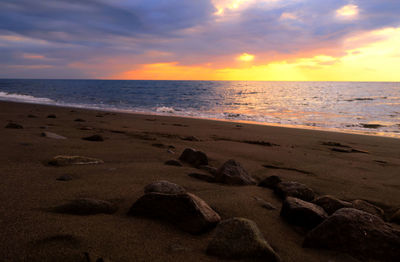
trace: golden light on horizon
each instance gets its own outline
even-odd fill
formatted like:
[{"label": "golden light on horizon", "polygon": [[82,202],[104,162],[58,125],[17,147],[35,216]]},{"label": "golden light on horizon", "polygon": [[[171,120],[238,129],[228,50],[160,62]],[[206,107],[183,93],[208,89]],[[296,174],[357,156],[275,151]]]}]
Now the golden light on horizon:
[{"label": "golden light on horizon", "polygon": [[347,5],[346,5],[337,10],[336,9],[336,14],[338,17],[347,18],[351,18],[355,17],[359,14],[359,10],[357,5],[351,4]]},{"label": "golden light on horizon", "polygon": [[250,62],[254,60],[255,56],[251,54],[245,53],[244,53],[240,55],[237,59],[241,61],[248,62]]}]

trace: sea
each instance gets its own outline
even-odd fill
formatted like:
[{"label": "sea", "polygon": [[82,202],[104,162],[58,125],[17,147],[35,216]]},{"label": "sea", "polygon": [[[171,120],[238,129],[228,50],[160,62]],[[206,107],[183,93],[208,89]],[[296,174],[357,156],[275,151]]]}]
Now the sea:
[{"label": "sea", "polygon": [[400,138],[400,82],[310,82],[230,81],[158,81],[136,80],[84,80],[0,79],[0,100],[104,110],[125,112],[224,120],[230,121],[344,132],[393,137]]}]

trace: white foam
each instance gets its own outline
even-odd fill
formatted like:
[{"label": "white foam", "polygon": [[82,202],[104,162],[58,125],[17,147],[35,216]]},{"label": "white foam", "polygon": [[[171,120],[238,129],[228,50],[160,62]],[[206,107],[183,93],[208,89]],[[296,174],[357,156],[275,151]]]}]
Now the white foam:
[{"label": "white foam", "polygon": [[175,112],[174,108],[170,107],[168,107],[162,106],[164,107],[160,107],[156,108],[156,112],[161,113],[175,113]]},{"label": "white foam", "polygon": [[0,91],[0,100],[5,101],[25,102],[33,103],[48,104],[54,103],[55,101],[51,99],[43,97],[35,97],[33,96],[20,94],[3,92]]}]

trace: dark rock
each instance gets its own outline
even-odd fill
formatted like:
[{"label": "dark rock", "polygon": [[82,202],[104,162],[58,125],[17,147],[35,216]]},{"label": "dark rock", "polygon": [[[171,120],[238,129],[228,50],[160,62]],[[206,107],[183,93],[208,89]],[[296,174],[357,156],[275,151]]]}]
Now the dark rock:
[{"label": "dark rock", "polygon": [[106,214],[114,214],[117,210],[117,206],[107,201],[85,198],[73,200],[65,204],[56,207],[51,210],[54,212],[59,213],[63,213],[79,215],[91,215],[103,213]]},{"label": "dark rock", "polygon": [[218,169],[216,174],[215,177],[215,181],[221,183],[232,185],[252,185],[256,183],[254,179],[250,176],[240,163],[235,160],[231,159],[226,162]]},{"label": "dark rock", "polygon": [[189,174],[188,175],[188,176],[201,180],[212,183],[215,182],[215,177],[211,175],[199,173],[191,173]]},{"label": "dark rock", "polygon": [[315,197],[313,190],[312,190],[303,184],[296,182],[291,181],[287,182],[282,182],[277,185],[274,190],[275,194],[277,194],[280,198],[284,199],[288,196],[289,196],[301,199],[307,201],[312,201]]},{"label": "dark rock", "polygon": [[384,219],[384,211],[380,208],[363,200],[355,200],[353,201],[352,202],[353,208],[364,211],[371,214],[375,215],[383,219]]},{"label": "dark rock", "polygon": [[104,138],[100,135],[96,134],[94,135],[82,138],[83,140],[92,141],[98,141],[96,142],[104,141]]},{"label": "dark rock", "polygon": [[85,252],[84,251],[85,258],[86,256],[86,261],[84,262],[110,262],[112,261],[106,258],[101,257],[96,254]]},{"label": "dark rock", "polygon": [[77,122],[86,122],[86,120],[79,118],[78,118],[73,121]]},{"label": "dark rock", "polygon": [[186,137],[181,137],[182,140],[189,141],[195,141],[197,142],[202,141],[200,139],[194,136],[184,136]]},{"label": "dark rock", "polygon": [[51,114],[46,117],[48,118],[54,118],[52,119],[56,118],[56,115],[55,114]]},{"label": "dark rock", "polygon": [[93,130],[93,128],[91,127],[82,127],[78,129],[82,130]]},{"label": "dark rock", "polygon": [[59,177],[55,180],[62,181],[69,181],[73,179],[73,177],[69,175],[63,175]]},{"label": "dark rock", "polygon": [[323,209],[323,208],[316,205],[312,203],[304,201],[300,199],[292,197],[288,197],[284,200],[280,214],[285,220],[292,224],[300,226],[307,228],[313,228],[319,224],[328,217],[327,213]]},{"label": "dark rock", "polygon": [[29,113],[28,118],[37,118],[37,116],[32,114],[30,114]]},{"label": "dark rock", "polygon": [[258,183],[258,186],[263,187],[274,189],[280,182],[282,182],[281,178],[279,176],[273,175],[274,176],[270,176],[264,179]]},{"label": "dark rock", "polygon": [[169,160],[164,163],[165,165],[176,166],[182,166],[182,165],[179,161],[175,160]]},{"label": "dark rock", "polygon": [[145,194],[150,193],[155,193],[174,194],[182,194],[186,193],[186,190],[181,186],[171,182],[163,180],[161,180],[156,182],[155,182],[148,185],[144,188],[144,192]]},{"label": "dark rock", "polygon": [[398,210],[391,216],[390,221],[390,222],[395,223],[400,225],[400,209]]},{"label": "dark rock", "polygon": [[206,154],[200,151],[195,150],[191,148],[186,148],[182,153],[180,157],[179,156],[179,160],[186,162],[196,167],[199,166],[204,165],[208,165],[208,158]]},{"label": "dark rock", "polygon": [[180,194],[147,193],[135,202],[129,210],[128,215],[135,216],[141,216],[165,220],[175,225],[184,231],[194,234],[199,234],[209,230],[219,223],[220,217],[217,213],[208,206],[208,204],[198,197],[190,193]]},{"label": "dark rock", "polygon": [[382,261],[394,262],[399,260],[400,240],[400,231],[395,229],[378,217],[363,211],[351,208],[342,208],[337,211],[322,223],[307,234],[303,246],[305,247],[329,249],[348,253],[361,260],[366,260],[374,259]]},{"label": "dark rock", "polygon": [[217,227],[214,233],[214,235],[207,248],[207,254],[226,259],[248,259],[261,260],[275,262],[280,261],[280,258],[265,239],[254,221],[243,218],[231,218],[221,222]]},{"label": "dark rock", "polygon": [[268,210],[276,210],[276,207],[272,204],[262,199],[257,197],[253,197],[262,207]]},{"label": "dark rock", "polygon": [[202,165],[204,166],[200,166],[197,168],[205,171],[213,175],[216,175],[217,171],[218,170],[214,167],[207,165]]},{"label": "dark rock", "polygon": [[57,139],[62,140],[66,139],[66,137],[59,135],[55,133],[44,131],[46,132],[42,132],[41,135],[41,136],[53,139]]},{"label": "dark rock", "polygon": [[55,157],[47,163],[50,165],[57,166],[80,165],[95,164],[100,164],[104,163],[103,161],[99,159],[86,157],[80,156],[68,156],[60,155]]},{"label": "dark rock", "polygon": [[5,128],[16,129],[23,129],[23,126],[17,123],[11,122],[9,123],[5,126]]},{"label": "dark rock", "polygon": [[327,213],[329,215],[333,214],[336,211],[341,208],[348,208],[352,207],[352,203],[344,201],[341,200],[329,195],[327,195],[319,197],[312,202],[317,205],[322,207]]}]

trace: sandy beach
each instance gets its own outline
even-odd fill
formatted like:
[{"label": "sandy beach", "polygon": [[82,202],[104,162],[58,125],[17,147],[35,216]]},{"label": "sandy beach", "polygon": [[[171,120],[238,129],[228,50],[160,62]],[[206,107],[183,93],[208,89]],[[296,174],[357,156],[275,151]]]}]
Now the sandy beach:
[{"label": "sandy beach", "polygon": [[[177,160],[185,148],[194,148],[207,154],[210,166],[217,168],[230,158],[238,161],[257,182],[275,174],[285,181],[295,181],[307,185],[318,195],[332,195],[345,201],[365,200],[383,209],[387,221],[400,207],[400,139],[229,122],[175,117],[107,112],[95,110],[6,102],[0,102],[0,166],[1,170],[0,197],[0,261],[71,261],[72,254],[81,254],[85,252],[114,261],[225,261],[220,258],[207,255],[206,248],[213,236],[213,230],[199,235],[190,234],[162,220],[128,216],[127,212],[134,202],[143,195],[143,190],[146,185],[159,180],[166,180],[180,185],[202,199],[224,219],[235,217],[249,218],[255,222],[265,238],[283,261],[358,261],[353,257],[343,252],[301,247],[307,231],[289,224],[280,217],[281,201],[272,190],[254,185],[240,186],[211,183],[188,176],[189,173],[206,173],[184,162],[181,166],[164,165],[167,160]],[[112,214],[80,215],[62,214],[48,211],[53,207],[77,198],[91,198],[109,201],[117,206],[118,210]],[[100,159],[105,163],[94,165],[51,166],[47,163],[56,155],[82,156]],[[257,199],[262,199],[275,206],[274,211],[263,208]],[[105,141],[89,141],[81,139],[93,135],[100,135]],[[60,139],[42,136],[42,132],[50,132],[66,138]],[[19,124],[24,128],[4,128],[10,122]],[[56,180],[62,176],[69,177],[69,181]],[[400,229],[398,225],[391,223],[394,228]]]}]

